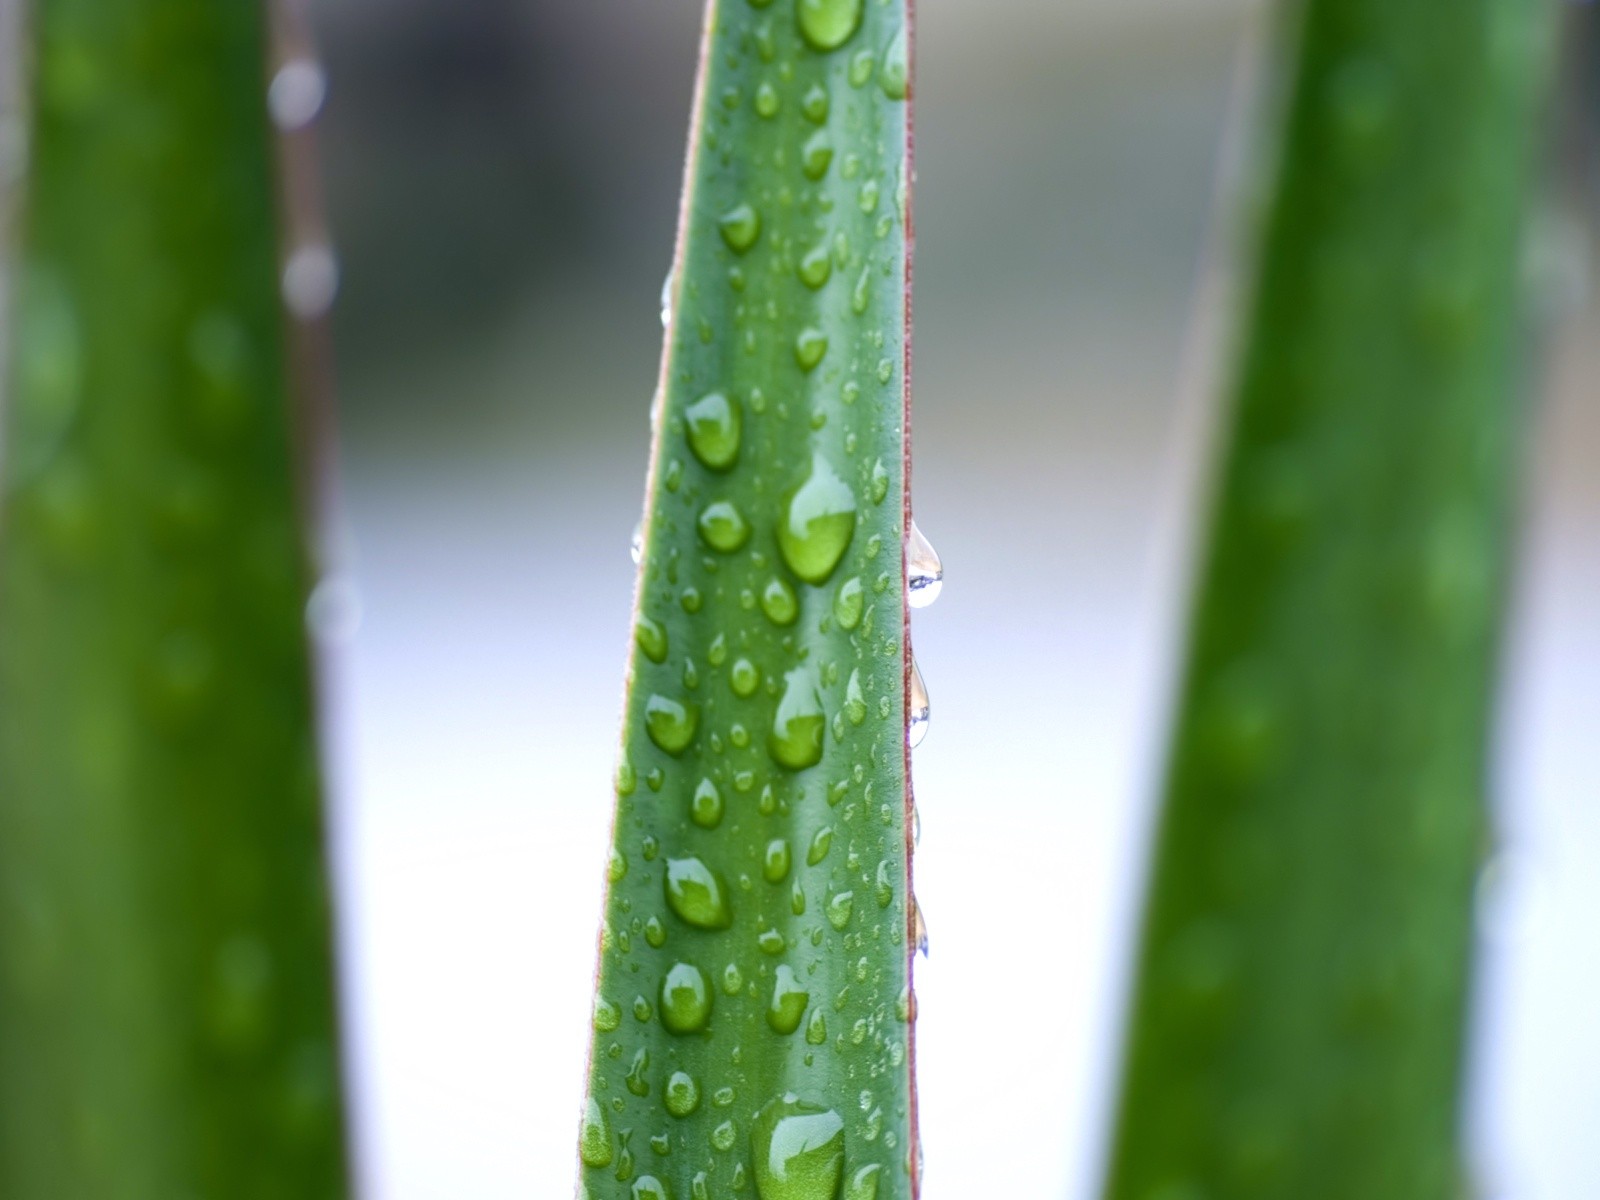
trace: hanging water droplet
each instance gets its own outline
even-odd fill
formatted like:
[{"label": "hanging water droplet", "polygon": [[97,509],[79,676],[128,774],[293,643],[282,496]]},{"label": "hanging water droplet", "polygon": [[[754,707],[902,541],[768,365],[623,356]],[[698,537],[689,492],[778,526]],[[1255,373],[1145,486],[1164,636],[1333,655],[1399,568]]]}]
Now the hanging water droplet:
[{"label": "hanging water droplet", "polygon": [[785,1035],[792,1034],[798,1027],[810,999],[808,990],[803,986],[791,967],[787,964],[780,964],[775,971],[773,990],[766,1016],[769,1027],[779,1034]]},{"label": "hanging water droplet", "polygon": [[942,590],[942,563],[938,554],[913,520],[907,542],[906,561],[908,604],[914,608],[926,608],[935,601]]},{"label": "hanging water droplet", "polygon": [[671,967],[662,980],[660,994],[660,1014],[663,1026],[670,1032],[679,1035],[697,1032],[705,1027],[709,1019],[712,1002],[712,991],[709,979],[700,968],[692,964],[680,962]]},{"label": "hanging water droplet", "polygon": [[274,75],[268,89],[268,109],[274,123],[279,129],[288,132],[304,128],[316,118],[324,103],[327,89],[326,74],[321,64],[312,58],[298,57],[286,61]]},{"label": "hanging water droplet", "polygon": [[664,877],[664,890],[667,903],[672,912],[687,924],[700,929],[721,930],[731,927],[732,916],[727,887],[721,876],[698,857],[667,859]]},{"label": "hanging water droplet", "polygon": [[785,689],[774,716],[773,726],[767,740],[767,748],[772,758],[781,765],[792,770],[801,770],[812,766],[821,760],[826,720],[821,698],[819,677],[814,667],[803,666],[785,674]]},{"label": "hanging water droplet", "polygon": [[853,492],[821,452],[815,452],[809,476],[790,497],[777,530],[780,551],[792,571],[804,581],[814,584],[824,583],[839,563],[853,536],[856,520],[856,500]]},{"label": "hanging water droplet", "polygon": [[926,687],[919,668],[913,659],[910,692],[910,711],[908,715],[908,744],[913,748],[919,746],[925,737],[930,719],[930,705]]},{"label": "hanging water droplet", "polygon": [[313,320],[326,314],[331,307],[338,290],[340,272],[337,259],[331,247],[323,243],[312,243],[296,248],[285,263],[281,278],[281,290],[285,304],[292,315],[302,320]]},{"label": "hanging water droplet", "polygon": [[929,951],[929,938],[926,920],[921,906],[913,895],[910,903],[912,920],[912,929],[917,952],[924,958],[928,957]]},{"label": "hanging water droplet", "polygon": [[789,1093],[766,1104],[757,1115],[751,1129],[752,1162],[757,1192],[761,1200],[834,1200],[843,1178],[845,1147],[844,1122],[837,1112]]},{"label": "hanging water droplet", "polygon": [[675,280],[675,268],[669,268],[664,280],[660,294],[660,317],[662,326],[664,330],[670,329],[673,315],[672,299]]},{"label": "hanging water droplet", "polygon": [[642,560],[643,540],[643,523],[641,519],[634,527],[630,540],[630,556],[634,565],[638,565]]},{"label": "hanging water droplet", "polygon": [[796,11],[800,30],[806,41],[816,49],[827,53],[845,44],[855,32],[861,22],[864,0],[799,0]]},{"label": "hanging water droplet", "polygon": [[712,392],[690,405],[685,413],[687,438],[691,449],[697,459],[710,470],[725,471],[735,466],[739,453],[742,433],[742,409],[738,401],[719,392]]}]

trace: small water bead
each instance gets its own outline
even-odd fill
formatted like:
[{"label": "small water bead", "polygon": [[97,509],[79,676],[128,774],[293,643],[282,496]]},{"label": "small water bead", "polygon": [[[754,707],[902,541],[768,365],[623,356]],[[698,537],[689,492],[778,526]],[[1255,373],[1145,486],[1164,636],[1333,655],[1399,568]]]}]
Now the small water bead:
[{"label": "small water bead", "polygon": [[825,1014],[821,1007],[814,1007],[811,1011],[806,1023],[805,1039],[808,1044],[816,1046],[825,1044],[827,1040],[827,1026]]},{"label": "small water bead", "polygon": [[796,878],[791,889],[791,910],[795,916],[802,916],[807,910],[807,899],[800,880]]},{"label": "small water bead", "polygon": [[852,726],[860,726],[865,720],[867,713],[867,707],[862,689],[859,669],[853,669],[847,683],[843,712]]},{"label": "small water bead", "polygon": [[680,962],[672,966],[663,978],[660,994],[660,1014],[663,1025],[669,1032],[679,1035],[694,1033],[704,1029],[709,1019],[712,1003],[712,991],[709,979],[700,968],[692,964]]},{"label": "small water bead", "polygon": [[843,1178],[845,1150],[844,1123],[838,1112],[789,1093],[766,1104],[757,1115],[751,1127],[752,1164],[759,1200],[835,1200]]},{"label": "small water bead", "polygon": [[773,726],[767,740],[767,751],[777,763],[791,770],[801,770],[815,765],[822,757],[826,721],[817,672],[813,666],[803,666],[786,673],[784,691],[774,716]]},{"label": "small water bead", "polygon": [[786,948],[786,941],[781,932],[775,929],[766,929],[758,933],[757,942],[758,947],[763,953],[774,956],[783,953]]},{"label": "small water bead", "polygon": [[835,894],[828,902],[826,909],[827,919],[835,931],[842,932],[848,925],[852,916],[854,896],[852,890]]},{"label": "small water bead", "polygon": [[689,1116],[699,1108],[701,1097],[700,1087],[692,1075],[679,1069],[670,1076],[663,1090],[663,1100],[665,1108],[673,1117],[682,1118]]},{"label": "small water bead", "polygon": [[843,46],[855,33],[861,22],[864,0],[798,0],[796,11],[799,29],[806,42],[819,51],[828,52]]},{"label": "small water bead", "polygon": [[861,1167],[853,1173],[845,1187],[843,1200],[877,1200],[881,1168],[879,1164],[870,1164]]},{"label": "small water bead", "polygon": [[[652,792],[659,792],[663,786],[665,778],[664,772],[659,766],[650,770],[646,776],[646,784]],[[651,857],[647,852],[647,859]]]},{"label": "small water bead", "polygon": [[650,1063],[650,1056],[647,1050],[640,1048],[636,1053],[625,1076],[625,1085],[632,1095],[643,1097],[649,1095],[649,1083],[647,1074]]},{"label": "small water bead", "polygon": [[697,787],[690,804],[690,813],[693,823],[703,829],[714,829],[721,823],[724,812],[724,803],[720,791],[710,778],[703,778]]},{"label": "small water bead", "polygon": [[758,212],[749,203],[741,203],[726,211],[719,220],[719,230],[724,241],[730,249],[739,254],[747,252],[756,242],[761,230],[761,220]]},{"label": "small water bead", "polygon": [[813,454],[810,474],[789,498],[777,530],[779,548],[790,569],[802,580],[815,585],[825,582],[837,566],[853,536],[856,522],[856,498],[849,485],[840,477],[826,457],[820,451]]},{"label": "small water bead", "polygon": [[804,117],[812,123],[820,125],[827,119],[830,105],[828,91],[820,84],[813,84],[802,97],[801,110]]},{"label": "small water bead", "polygon": [[663,1132],[651,1136],[648,1141],[651,1149],[658,1157],[667,1157],[671,1151],[671,1138],[669,1133]]},{"label": "small water bead", "polygon": [[890,479],[889,473],[881,458],[874,463],[870,478],[869,492],[874,504],[881,504],[888,494]]},{"label": "small water bead", "polygon": [[608,1117],[604,1109],[593,1096],[586,1098],[585,1110],[580,1129],[580,1157],[585,1165],[598,1168],[608,1166],[613,1160],[612,1136]]},{"label": "small water bead", "polygon": [[942,589],[943,570],[941,558],[913,520],[907,542],[906,555],[907,588],[908,604],[914,608],[925,608],[935,602]]},{"label": "small water bead", "polygon": [[748,523],[733,501],[719,500],[708,504],[698,518],[697,526],[701,539],[711,548],[723,553],[732,553],[743,547],[749,539],[751,531]]},{"label": "small water bead", "polygon": [[808,848],[807,859],[808,865],[815,866],[820,864],[827,856],[830,850],[834,833],[833,826],[824,826],[816,831]]},{"label": "small water bead", "polygon": [[643,525],[642,520],[634,526],[630,541],[630,556],[633,563],[637,565],[641,562],[643,546]]},{"label": "small water bead", "polygon": [[714,667],[721,666],[725,660],[727,651],[726,635],[719,632],[707,649],[707,662]]},{"label": "small water bead", "polygon": [[908,94],[910,79],[909,42],[906,28],[902,26],[891,40],[885,50],[879,75],[880,86],[887,97],[894,100],[904,100]]},{"label": "small water bead", "polygon": [[665,1184],[654,1176],[643,1175],[633,1182],[631,1194],[631,1200],[672,1200],[671,1195]]},{"label": "small water bead", "polygon": [[728,995],[738,995],[743,987],[743,975],[737,964],[729,962],[723,970],[722,981],[723,992]]},{"label": "small water bead", "polygon": [[799,615],[799,603],[793,587],[785,580],[780,577],[773,577],[764,587],[760,600],[762,610],[773,623],[780,626],[792,625]]},{"label": "small water bead", "polygon": [[846,632],[853,631],[860,624],[864,610],[865,596],[863,584],[859,577],[851,577],[841,583],[835,595],[833,610],[835,619],[840,628]]},{"label": "small water bead", "polygon": [[770,119],[776,115],[780,105],[778,93],[770,82],[763,81],[758,87],[755,98],[755,109],[758,115],[765,119]]},{"label": "small water bead", "polygon": [[869,305],[871,296],[871,281],[870,268],[863,268],[852,291],[851,298],[851,308],[853,313],[858,316],[864,315]]},{"label": "small water bead", "polygon": [[730,670],[730,686],[737,696],[746,698],[754,694],[760,683],[760,671],[749,659],[741,657],[735,661]]},{"label": "small water bead", "polygon": [[791,865],[791,852],[789,842],[783,838],[775,838],[768,842],[764,852],[763,863],[763,876],[769,883],[776,884],[782,882],[788,875]]},{"label": "small water bead", "polygon": [[922,909],[913,896],[910,904],[915,945],[918,953],[925,958],[929,956],[929,939],[927,923]]},{"label": "small water bead", "polygon": [[703,602],[701,594],[697,588],[691,586],[684,589],[680,597],[680,603],[685,612],[692,615],[700,611]]},{"label": "small water bead", "polygon": [[874,884],[874,892],[880,908],[887,908],[893,900],[894,890],[893,870],[889,860],[880,860],[876,873]]},{"label": "small water bead", "polygon": [[663,330],[670,329],[673,315],[673,292],[675,280],[675,269],[670,268],[664,279],[660,294],[660,319]]},{"label": "small water bead", "polygon": [[664,877],[664,892],[669,908],[685,923],[696,928],[711,930],[727,929],[733,924],[727,886],[719,874],[697,857],[667,859]]},{"label": "small water bead", "polygon": [[815,290],[824,286],[830,278],[832,271],[832,259],[826,245],[819,245],[811,249],[801,260],[797,269],[798,278],[809,288]]},{"label": "small water bead", "polygon": [[829,340],[825,333],[813,327],[807,327],[797,335],[794,352],[796,362],[801,370],[809,373],[819,365],[828,350]]},{"label": "small water bead", "polygon": [[930,719],[931,709],[926,687],[919,668],[913,659],[910,692],[910,707],[907,737],[909,745],[914,748],[920,745],[926,735]]},{"label": "small water bead", "polygon": [[665,661],[668,651],[668,637],[665,627],[651,617],[641,614],[635,629],[636,641],[640,649],[651,661],[659,664]]},{"label": "small water bead", "polygon": [[850,65],[847,78],[852,87],[859,88],[865,85],[872,76],[875,66],[875,58],[873,52],[868,49],[862,49],[853,55]]},{"label": "small water bead", "polygon": [[665,928],[658,917],[652,915],[645,924],[643,933],[646,941],[652,948],[660,948],[666,940],[666,933]]},{"label": "small water bead", "polygon": [[699,712],[697,707],[659,694],[653,694],[647,697],[644,716],[646,731],[651,741],[664,752],[676,756],[682,754],[692,741],[697,728]]},{"label": "small water bead", "polygon": [[614,1031],[619,1027],[622,1015],[619,1007],[602,996],[597,996],[593,1011],[593,1026],[596,1031],[606,1033]]},{"label": "small water bead", "polygon": [[809,1002],[809,992],[802,984],[789,964],[780,964],[775,970],[773,991],[765,1017],[770,1028],[782,1035],[792,1034],[798,1027]]},{"label": "small water bead", "polygon": [[628,873],[628,861],[625,855],[613,846],[609,856],[607,872],[608,878],[611,883],[620,882]]},{"label": "small water bead", "polygon": [[724,1121],[714,1128],[710,1135],[710,1142],[714,1149],[725,1152],[731,1150],[736,1140],[736,1129],[732,1121]]},{"label": "small water bead", "polygon": [[651,1020],[654,1014],[654,1008],[644,996],[640,995],[634,998],[631,1007],[632,1012],[638,1022],[642,1024],[647,1023]]},{"label": "small water bead", "polygon": [[826,175],[834,156],[834,148],[832,140],[826,131],[820,130],[811,135],[803,145],[800,158],[802,171],[806,178],[814,182],[822,180]]},{"label": "small water bead", "polygon": [[731,398],[720,392],[710,392],[689,406],[685,414],[686,435],[691,450],[697,459],[709,469],[720,472],[731,469],[737,462],[742,438],[742,407],[736,398]]}]

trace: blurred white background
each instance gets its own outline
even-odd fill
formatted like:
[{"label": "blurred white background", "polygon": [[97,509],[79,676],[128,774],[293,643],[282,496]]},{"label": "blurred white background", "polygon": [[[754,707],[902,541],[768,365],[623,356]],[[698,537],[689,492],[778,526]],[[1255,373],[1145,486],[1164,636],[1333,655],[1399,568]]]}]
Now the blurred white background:
[{"label": "blurred white background", "polygon": [[[332,84],[322,137],[346,285],[339,312],[343,441],[328,682],[361,1151],[368,1200],[502,1200],[570,1194],[632,577],[626,542],[639,510],[659,334],[655,298],[670,252],[699,8],[695,0],[324,0],[317,13]],[[925,0],[919,7],[915,511],[947,563],[944,597],[914,623],[934,721],[914,764],[924,832],[916,867],[933,953],[917,970],[926,1200],[995,1196],[1090,1198],[1095,1188],[1182,592],[1183,543],[1202,452],[1179,396],[1196,392],[1191,332],[1239,48],[1256,11],[1232,0]],[[1600,316],[1575,289],[1552,330],[1499,750],[1505,846],[1483,891],[1485,942],[1468,1130],[1486,1197],[1567,1200],[1600,1194],[1600,962],[1591,925],[1600,907],[1600,621],[1600,407]],[[1566,258],[1590,254],[1569,217]]]}]

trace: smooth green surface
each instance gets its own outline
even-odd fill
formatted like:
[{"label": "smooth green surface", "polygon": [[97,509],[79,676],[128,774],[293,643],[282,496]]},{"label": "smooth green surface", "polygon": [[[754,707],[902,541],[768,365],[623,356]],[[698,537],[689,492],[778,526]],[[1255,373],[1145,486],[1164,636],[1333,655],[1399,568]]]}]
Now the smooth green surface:
[{"label": "smooth green surface", "polygon": [[326,1200],[344,1194],[329,937],[303,606],[306,574],[292,468],[276,265],[273,152],[265,109],[263,11],[240,0],[38,0],[32,6],[32,134],[10,339],[0,560],[0,1194],[11,1200]]},{"label": "smooth green surface", "polygon": [[1277,190],[1270,208],[1233,422],[1194,620],[1139,967],[1124,1088],[1107,1195],[1118,1200],[1445,1200],[1461,1195],[1457,1132],[1475,875],[1485,850],[1484,791],[1494,654],[1519,434],[1515,379],[1517,255],[1547,14],[1540,0],[1311,0],[1305,7]]},{"label": "smooth green surface", "polygon": [[583,1193],[595,1200],[669,1194],[679,1200],[743,1194],[765,1200],[910,1197],[913,1157],[910,1035],[903,538],[905,256],[907,179],[906,4],[723,0],[713,6],[684,233],[671,291],[672,312],[648,507],[594,1029],[591,1087],[580,1142]]}]

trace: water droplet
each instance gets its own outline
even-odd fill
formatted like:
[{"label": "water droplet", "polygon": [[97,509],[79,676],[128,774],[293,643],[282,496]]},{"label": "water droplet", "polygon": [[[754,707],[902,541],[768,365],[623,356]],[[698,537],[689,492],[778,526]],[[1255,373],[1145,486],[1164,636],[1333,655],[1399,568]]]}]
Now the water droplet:
[{"label": "water droplet", "polygon": [[632,1094],[641,1097],[648,1095],[649,1085],[647,1074],[650,1063],[650,1055],[646,1049],[640,1048],[636,1052],[625,1077],[625,1085]]},{"label": "water droplet", "polygon": [[910,693],[910,711],[908,715],[908,744],[913,748],[919,746],[925,737],[930,720],[930,704],[925,684],[918,665],[913,660]]},{"label": "water droplet", "polygon": [[766,1014],[768,1025],[776,1032],[783,1035],[791,1034],[798,1028],[810,998],[808,992],[788,964],[781,964],[776,968],[772,994]]},{"label": "water droplet", "polygon": [[673,293],[675,281],[675,268],[670,268],[664,279],[660,294],[660,316],[661,324],[664,330],[669,329],[671,325],[673,312]]},{"label": "water droplet", "polygon": [[909,44],[907,29],[903,25],[891,40],[885,50],[879,77],[880,86],[887,97],[896,100],[903,100],[907,97],[910,80]]},{"label": "water droplet", "polygon": [[853,910],[853,891],[846,891],[834,895],[828,902],[826,910],[827,919],[834,930],[842,932],[849,924]]},{"label": "water droplet", "polygon": [[672,1116],[680,1118],[686,1117],[696,1111],[699,1106],[701,1097],[699,1085],[691,1075],[684,1071],[680,1070],[674,1072],[669,1078],[663,1090],[663,1099],[666,1109]]},{"label": "water droplet", "polygon": [[820,84],[813,84],[804,95],[801,102],[801,111],[805,118],[814,124],[822,124],[827,118],[830,106],[828,91]]},{"label": "water droplet", "polygon": [[307,57],[296,57],[285,62],[274,75],[268,88],[268,109],[274,123],[280,130],[288,132],[304,128],[316,118],[326,98],[327,84],[326,74],[320,63]]},{"label": "water droplet", "polygon": [[766,584],[761,596],[761,607],[768,618],[775,624],[782,626],[790,625],[797,619],[799,611],[798,599],[792,586],[785,580],[779,577],[774,577]]},{"label": "water droplet", "polygon": [[843,1200],[877,1200],[881,1168],[877,1163],[861,1167],[853,1173],[845,1188]]},{"label": "water droplet", "polygon": [[758,115],[765,119],[770,119],[776,115],[780,105],[778,93],[770,82],[764,81],[758,86],[755,98],[755,109]]},{"label": "water droplet", "polygon": [[690,805],[691,820],[698,826],[705,829],[714,829],[721,823],[724,812],[724,802],[719,789],[710,778],[703,778],[697,787]]},{"label": "water droplet", "polygon": [[709,1019],[712,1001],[712,991],[709,979],[700,968],[692,964],[680,962],[670,968],[663,979],[660,992],[660,1014],[663,1025],[670,1032],[681,1035],[697,1032],[704,1028]]},{"label": "water droplet", "polygon": [[631,1007],[633,1014],[638,1022],[642,1024],[649,1022],[653,1015],[654,1011],[648,1000],[644,996],[640,995],[635,997]]},{"label": "water droplet", "polygon": [[801,165],[803,174],[812,181],[821,181],[827,173],[834,155],[834,149],[832,140],[825,130],[818,130],[807,139],[801,150]]},{"label": "water droplet", "polygon": [[284,302],[292,315],[302,320],[313,320],[326,314],[331,307],[338,290],[340,272],[337,259],[331,247],[321,242],[299,246],[290,255],[284,266],[281,279],[281,289]]},{"label": "water droplet", "polygon": [[843,1175],[845,1147],[844,1122],[837,1112],[789,1093],[764,1105],[756,1117],[751,1130],[752,1162],[759,1200],[833,1200],[839,1190]]},{"label": "water droplet", "polygon": [[648,1175],[643,1175],[633,1182],[631,1196],[631,1200],[671,1200],[671,1195],[665,1184],[655,1177]]},{"label": "water droplet", "polygon": [[621,1020],[621,1011],[619,1007],[602,996],[596,996],[593,1012],[593,1025],[596,1030],[603,1033],[611,1032],[617,1029]]},{"label": "water droplet", "polygon": [[867,707],[862,690],[859,669],[853,669],[847,682],[844,712],[851,725],[858,726],[863,723],[867,714]]},{"label": "water droplet", "polygon": [[724,241],[735,253],[744,254],[754,245],[760,234],[761,222],[758,212],[747,203],[741,203],[725,212],[719,221],[719,230]]},{"label": "water droplet", "polygon": [[696,458],[710,470],[725,471],[735,466],[739,453],[742,431],[742,409],[738,401],[718,392],[712,392],[702,397],[686,410],[686,428],[689,445]]},{"label": "water droplet", "polygon": [[644,927],[644,937],[649,946],[653,948],[660,948],[666,940],[666,933],[665,928],[658,917],[651,915]]},{"label": "water droplet", "polygon": [[713,1148],[722,1151],[727,1151],[732,1148],[736,1139],[736,1130],[732,1121],[724,1121],[714,1128],[710,1135],[710,1141]]},{"label": "water droplet", "polygon": [[757,941],[758,947],[763,953],[771,955],[781,954],[786,948],[786,942],[781,932],[775,929],[766,929],[758,933]]},{"label": "water droplet", "polygon": [[829,339],[825,333],[809,326],[798,334],[795,345],[795,359],[802,371],[810,372],[821,362],[828,349]]},{"label": "water droplet", "polygon": [[880,908],[887,908],[893,899],[894,893],[893,874],[889,860],[880,860],[876,873],[874,888],[876,897]]},{"label": "water droplet", "polygon": [[691,743],[697,728],[699,713],[697,705],[684,703],[659,694],[652,694],[647,698],[644,715],[646,731],[651,741],[664,752],[676,756],[681,754]]},{"label": "water droplet", "polygon": [[641,562],[643,546],[643,523],[641,519],[634,527],[630,540],[630,556],[633,563],[637,565]]},{"label": "water droplet", "polygon": [[820,864],[826,857],[830,850],[834,831],[831,826],[824,826],[816,831],[808,848],[807,859],[808,865],[814,866]]},{"label": "water droplet", "polygon": [[785,688],[774,717],[774,724],[767,741],[768,754],[779,764],[792,770],[801,770],[815,765],[822,757],[824,732],[826,724],[817,672],[814,667],[804,666],[786,673]]},{"label": "water droplet", "polygon": [[731,501],[721,500],[710,503],[701,513],[697,525],[701,538],[711,548],[724,553],[731,553],[741,548],[749,540],[750,528],[742,513]]},{"label": "water droplet", "polygon": [[585,1165],[592,1167],[604,1167],[610,1164],[613,1158],[612,1137],[608,1118],[603,1108],[591,1095],[586,1101],[580,1132],[580,1156]]},{"label": "water droplet", "polygon": [[807,287],[813,290],[819,289],[827,283],[832,271],[832,260],[830,252],[824,244],[814,247],[801,259],[797,271],[798,276]]},{"label": "water droplet", "polygon": [[824,583],[839,563],[852,538],[856,520],[856,500],[853,492],[820,451],[813,454],[810,475],[790,497],[777,530],[780,551],[792,571],[802,580],[814,584]]},{"label": "water droplet", "polygon": [[897,1019],[903,1023],[911,1021],[915,1015],[915,1000],[909,984],[901,990],[897,997],[895,1010]]},{"label": "water droplet", "polygon": [[821,1006],[812,1009],[806,1025],[805,1040],[809,1045],[824,1045],[827,1040],[827,1026],[825,1014]]},{"label": "water droplet", "polygon": [[760,682],[760,671],[749,659],[741,657],[735,661],[730,670],[730,685],[735,694],[741,697],[748,697],[754,694]]},{"label": "water droplet", "polygon": [[668,637],[665,627],[651,617],[641,614],[636,627],[636,641],[640,649],[651,661],[659,664],[665,661],[668,651]]},{"label": "water droplet", "polygon": [[863,585],[860,577],[851,577],[841,583],[835,597],[834,606],[835,619],[841,629],[847,631],[852,631],[859,625],[863,615],[865,598]]},{"label": "water droplet", "polygon": [[798,0],[796,11],[800,30],[805,40],[817,50],[826,52],[834,50],[845,44],[855,32],[861,22],[864,0]]},{"label": "water droplet", "polygon": [[787,877],[791,864],[791,852],[789,842],[781,837],[768,842],[764,852],[763,867],[763,876],[770,883],[777,884]]},{"label": "water droplet", "polygon": [[939,555],[913,520],[906,550],[908,604],[914,608],[925,608],[932,604],[938,597],[942,589],[942,564]]},{"label": "water droplet", "polygon": [[715,930],[727,929],[733,924],[727,886],[720,875],[697,857],[667,859],[664,880],[665,896],[670,909],[687,924],[697,928]]},{"label": "water droplet", "polygon": [[927,925],[924,913],[919,903],[912,897],[911,904],[912,928],[917,952],[924,958],[928,957],[929,951],[929,938]]}]

